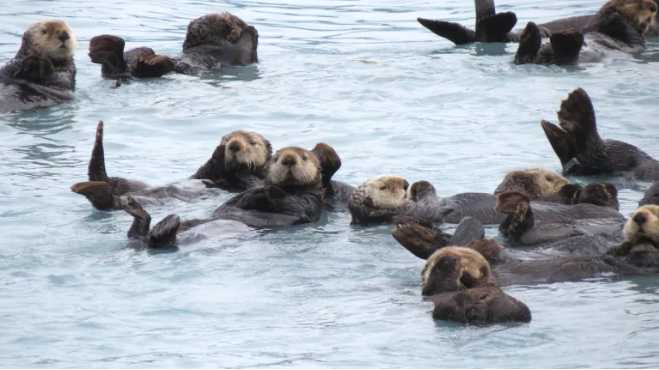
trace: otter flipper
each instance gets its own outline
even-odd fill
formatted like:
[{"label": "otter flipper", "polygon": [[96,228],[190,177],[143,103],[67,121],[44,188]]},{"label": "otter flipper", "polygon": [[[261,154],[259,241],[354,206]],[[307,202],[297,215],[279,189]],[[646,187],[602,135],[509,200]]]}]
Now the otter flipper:
[{"label": "otter flipper", "polygon": [[487,17],[482,19],[477,22],[476,31],[476,40],[483,42],[507,42],[509,39],[508,35],[515,25],[517,21],[516,15],[511,12],[504,12]]},{"label": "otter flipper", "polygon": [[95,142],[92,152],[92,155],[88,167],[88,177],[90,181],[109,181],[106,171],[105,167],[105,163],[103,141],[103,129],[104,123],[100,120],[97,126]]},{"label": "otter flipper", "polygon": [[575,157],[576,153],[572,137],[563,129],[547,121],[542,120],[541,125],[547,138],[555,153],[558,157],[564,169],[565,170],[568,163]]},{"label": "otter flipper", "polygon": [[520,36],[519,45],[514,61],[515,64],[521,64],[534,63],[541,48],[542,39],[539,27],[534,22],[529,22],[523,31]]},{"label": "otter flipper", "polygon": [[421,18],[417,18],[417,21],[426,28],[439,36],[447,39],[457,45],[461,45],[476,42],[476,33],[473,31],[457,23],[435,20]]},{"label": "otter flipper", "polygon": [[320,162],[321,171],[323,184],[325,187],[329,186],[333,176],[341,167],[341,160],[334,148],[327,144],[323,143],[319,143],[310,151],[314,153]]},{"label": "otter flipper", "polygon": [[465,217],[459,224],[449,242],[449,245],[458,246],[465,246],[476,240],[484,239],[485,233],[482,223],[476,219],[471,217]]},{"label": "otter flipper", "polygon": [[579,55],[584,43],[584,36],[580,32],[572,31],[567,32],[555,33],[550,36],[550,40],[553,51],[554,63],[559,65],[574,64],[578,61]]},{"label": "otter flipper", "polygon": [[71,188],[72,192],[85,196],[92,204],[96,209],[105,210],[116,209],[116,199],[113,193],[113,189],[110,183],[103,181],[88,181],[74,184]]},{"label": "otter flipper", "polygon": [[405,248],[414,255],[422,259],[427,259],[437,250],[448,245],[448,240],[450,236],[442,233],[438,230],[426,225],[416,222],[398,223],[392,232],[392,236]]},{"label": "otter flipper", "polygon": [[171,214],[166,217],[155,225],[148,235],[148,246],[152,248],[163,248],[175,246],[177,233],[181,224],[180,217],[174,214]]},{"label": "otter flipper", "polygon": [[151,218],[148,212],[144,209],[140,203],[130,196],[127,196],[121,200],[122,209],[134,217],[133,222],[127,234],[128,237],[132,239],[143,239],[147,237],[149,233]]}]

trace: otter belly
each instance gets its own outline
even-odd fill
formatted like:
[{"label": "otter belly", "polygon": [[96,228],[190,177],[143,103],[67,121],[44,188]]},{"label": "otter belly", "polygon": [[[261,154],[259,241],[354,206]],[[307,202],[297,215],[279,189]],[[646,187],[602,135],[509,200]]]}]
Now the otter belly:
[{"label": "otter belly", "polygon": [[2,82],[0,85],[0,112],[9,112],[27,110],[52,106],[60,103],[64,101],[73,99],[73,92],[55,89],[27,82]]}]

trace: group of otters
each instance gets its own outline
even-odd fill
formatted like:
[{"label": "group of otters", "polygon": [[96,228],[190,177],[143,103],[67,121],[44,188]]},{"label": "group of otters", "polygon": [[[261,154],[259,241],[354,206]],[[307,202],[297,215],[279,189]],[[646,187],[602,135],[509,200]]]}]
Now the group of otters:
[{"label": "group of otters", "polygon": [[[524,303],[506,294],[500,286],[577,280],[604,275],[659,274],[659,162],[635,146],[617,140],[603,140],[598,133],[593,106],[585,90],[576,89],[561,103],[557,125],[543,120],[542,127],[567,176],[620,176],[653,183],[628,220],[618,210],[617,188],[609,183],[575,184],[559,174],[545,169],[516,170],[507,174],[493,193],[462,193],[440,199],[434,186],[426,181],[410,182],[399,176],[376,177],[356,187],[331,179],[341,166],[341,159],[331,146],[321,142],[311,150],[289,146],[274,152],[265,136],[250,131],[235,131],[224,136],[209,160],[192,175],[188,186],[173,185],[158,187],[106,174],[103,143],[103,122],[99,122],[88,170],[88,181],[72,185],[72,191],[85,196],[97,210],[124,210],[134,217],[127,237],[148,248],[168,248],[198,239],[200,233],[221,234],[222,229],[278,228],[318,221],[324,211],[348,208],[354,225],[393,224],[393,236],[406,250],[427,261],[422,273],[422,293],[434,302],[433,318],[478,324],[531,320],[530,310]],[[632,52],[642,46],[645,34],[656,32],[657,4],[651,0],[609,0],[596,15],[571,18],[537,26],[531,22],[521,34],[510,32],[516,21],[514,13],[495,13],[493,1],[476,1],[477,23],[475,32],[454,23],[419,19],[423,25],[457,43],[520,41],[516,63],[575,63],[583,46],[594,50],[615,49]],[[256,62],[257,30],[229,13],[206,15],[190,22],[180,58],[164,56],[144,47],[124,52],[124,40],[109,34],[92,38],[89,55],[93,62],[102,64],[102,76],[119,81],[143,77],[158,77],[170,72],[197,73],[226,64],[247,64]],[[61,20],[36,23],[25,32],[21,48],[14,59],[0,71],[3,93],[0,107],[13,109],[43,106],[70,98],[76,75],[72,57],[75,41],[72,32]],[[182,220],[173,213],[151,227],[151,217],[141,204],[175,198],[187,200],[209,193],[211,187],[237,193],[205,219]],[[498,225],[505,248],[495,240],[485,238],[484,225]],[[445,224],[457,225],[452,236],[439,228]],[[541,46],[542,38],[549,36],[550,42]]]}]

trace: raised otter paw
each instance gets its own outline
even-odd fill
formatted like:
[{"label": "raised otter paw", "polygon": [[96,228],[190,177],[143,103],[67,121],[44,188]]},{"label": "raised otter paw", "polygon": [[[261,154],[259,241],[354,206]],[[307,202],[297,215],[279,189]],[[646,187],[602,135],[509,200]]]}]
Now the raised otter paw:
[{"label": "raised otter paw", "polygon": [[448,236],[443,234],[437,230],[416,222],[397,224],[392,232],[392,236],[404,247],[410,252],[416,256],[423,259],[427,259],[438,249],[447,245],[448,240]]},{"label": "raised otter paw", "polygon": [[160,77],[170,72],[174,71],[176,64],[171,58],[157,54],[155,55],[146,55],[139,58],[132,72],[135,77],[144,78],[151,78]]}]

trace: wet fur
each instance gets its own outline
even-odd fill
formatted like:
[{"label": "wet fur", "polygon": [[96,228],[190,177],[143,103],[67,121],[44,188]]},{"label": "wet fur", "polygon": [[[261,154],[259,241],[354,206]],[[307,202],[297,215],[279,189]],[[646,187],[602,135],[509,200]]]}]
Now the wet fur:
[{"label": "wet fur", "polygon": [[[443,291],[437,289],[445,283],[447,287],[454,287],[458,290],[482,285],[487,283],[491,277],[491,270],[488,261],[479,253],[473,249],[464,247],[451,246],[440,249],[433,253],[427,260],[421,274],[422,278],[422,288],[424,295],[440,293]],[[433,277],[433,272],[437,267],[441,268],[441,260],[447,257],[453,257],[458,259],[457,270],[455,275],[449,275],[456,280],[448,282],[438,282],[432,281]]]}]

